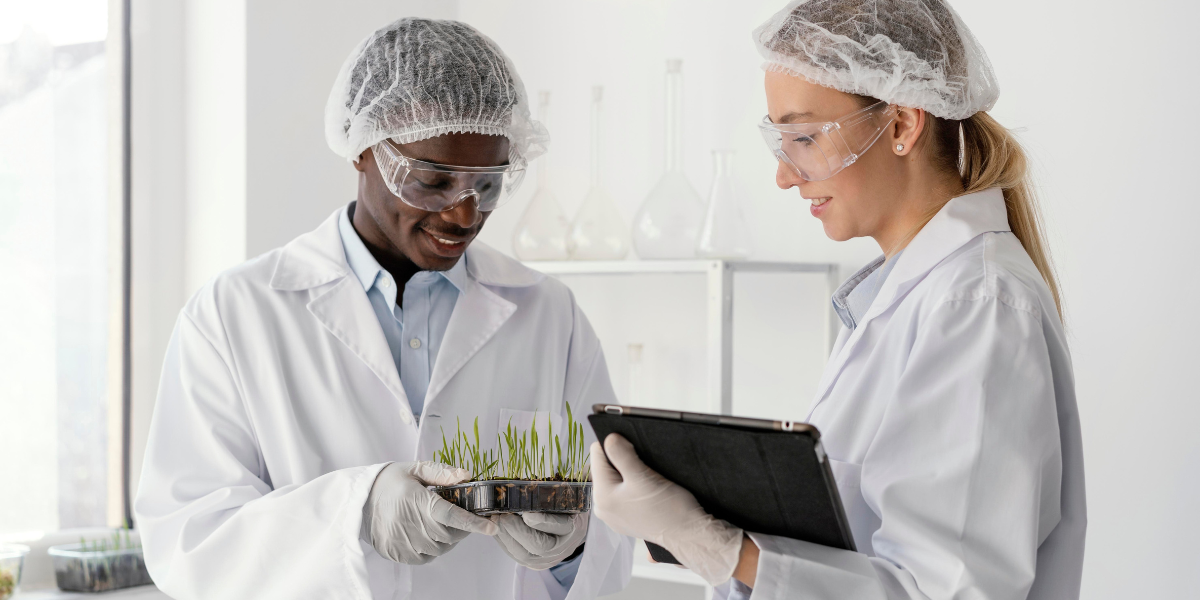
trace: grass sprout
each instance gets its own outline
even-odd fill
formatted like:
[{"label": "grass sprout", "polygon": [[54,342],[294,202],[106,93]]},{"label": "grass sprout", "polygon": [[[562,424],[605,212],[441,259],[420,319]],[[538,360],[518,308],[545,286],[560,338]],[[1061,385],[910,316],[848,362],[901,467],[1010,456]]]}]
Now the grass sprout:
[{"label": "grass sprout", "polygon": [[585,446],[583,423],[575,421],[570,405],[566,404],[568,420],[565,445],[560,435],[554,434],[552,417],[547,413],[547,429],[545,439],[540,437],[537,428],[538,415],[535,410],[532,426],[526,430],[513,427],[511,420],[497,435],[496,450],[483,449],[480,442],[478,417],[474,421],[473,436],[462,430],[461,421],[457,421],[457,433],[449,439],[442,429],[443,448],[434,453],[434,459],[451,466],[464,469],[471,473],[471,481],[496,480],[520,480],[582,482],[590,481],[590,457]]}]

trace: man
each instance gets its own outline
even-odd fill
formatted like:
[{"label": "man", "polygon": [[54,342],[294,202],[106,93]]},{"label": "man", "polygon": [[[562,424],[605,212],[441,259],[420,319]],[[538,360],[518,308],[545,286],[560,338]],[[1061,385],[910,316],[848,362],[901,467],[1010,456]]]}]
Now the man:
[{"label": "man", "polygon": [[530,159],[545,149],[546,131],[530,117],[524,87],[512,66],[493,41],[458,22],[402,19],[372,34],[351,54],[335,83],[326,112],[327,140],[359,173],[358,197],[311,233],[220,275],[192,298],[182,312],[168,349],[135,509],[150,571],[158,586],[174,598],[564,598],[590,598],[620,589],[630,576],[632,541],[586,515],[505,515],[486,520],[442,500],[425,487],[463,482],[469,473],[427,461],[442,444],[442,431],[478,421],[482,440],[493,440],[501,424],[528,424],[536,414],[561,421],[568,402],[576,414],[614,398],[598,340],[566,287],[473,240],[494,208],[514,189]]}]

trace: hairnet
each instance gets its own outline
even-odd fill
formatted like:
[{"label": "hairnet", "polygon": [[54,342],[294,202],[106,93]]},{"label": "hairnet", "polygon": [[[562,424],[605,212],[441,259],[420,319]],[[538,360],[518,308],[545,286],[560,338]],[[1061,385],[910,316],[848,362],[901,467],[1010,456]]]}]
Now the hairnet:
[{"label": "hairnet", "polygon": [[985,52],[958,15],[943,0],[795,0],[754,31],[755,43],[766,61],[764,69],[783,72],[844,92],[868,96],[906,107],[920,108],[945,119],[960,120],[992,107],[1000,93],[996,78]]},{"label": "hairnet", "polygon": [[327,102],[325,120],[326,140],[333,152],[353,161],[367,148],[389,137],[400,145],[452,133],[471,133],[504,136],[510,141],[509,161],[526,163],[544,152],[549,138],[544,126],[531,118],[525,88],[512,63],[494,42],[468,25],[456,21],[402,18],[374,32],[355,48],[341,68]]}]

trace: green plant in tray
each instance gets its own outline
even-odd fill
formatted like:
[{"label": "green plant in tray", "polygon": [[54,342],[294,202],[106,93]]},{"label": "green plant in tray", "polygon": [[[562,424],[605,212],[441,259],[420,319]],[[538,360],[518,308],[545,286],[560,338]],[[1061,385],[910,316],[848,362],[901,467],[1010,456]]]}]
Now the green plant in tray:
[{"label": "green plant in tray", "polygon": [[0,600],[5,600],[13,594],[16,586],[16,579],[14,573],[4,568],[0,568]]},{"label": "green plant in tray", "polygon": [[571,408],[567,403],[567,438],[565,443],[553,430],[553,422],[548,413],[546,439],[540,439],[537,428],[537,413],[529,430],[514,428],[510,420],[506,428],[497,434],[497,449],[491,450],[483,449],[480,442],[478,418],[474,420],[473,437],[463,432],[459,421],[456,435],[448,439],[443,428],[443,448],[434,454],[434,460],[470,471],[472,481],[511,480],[590,482],[590,458],[585,446],[583,425],[574,420]]}]

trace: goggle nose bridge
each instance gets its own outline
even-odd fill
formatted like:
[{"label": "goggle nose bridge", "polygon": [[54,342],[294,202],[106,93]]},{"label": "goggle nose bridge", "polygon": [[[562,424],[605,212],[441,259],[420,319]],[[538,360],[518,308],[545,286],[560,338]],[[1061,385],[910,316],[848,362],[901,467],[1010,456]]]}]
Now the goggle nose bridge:
[{"label": "goggle nose bridge", "polygon": [[445,212],[455,209],[469,198],[473,198],[476,209],[479,209],[482,198],[480,193],[473,188],[469,188],[456,195],[452,202],[440,212]]}]

